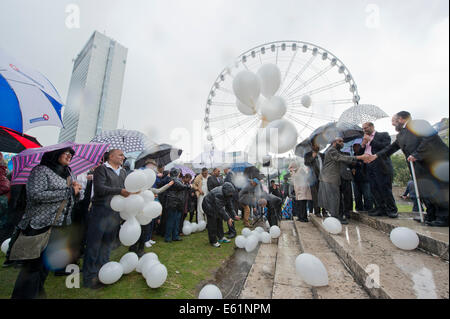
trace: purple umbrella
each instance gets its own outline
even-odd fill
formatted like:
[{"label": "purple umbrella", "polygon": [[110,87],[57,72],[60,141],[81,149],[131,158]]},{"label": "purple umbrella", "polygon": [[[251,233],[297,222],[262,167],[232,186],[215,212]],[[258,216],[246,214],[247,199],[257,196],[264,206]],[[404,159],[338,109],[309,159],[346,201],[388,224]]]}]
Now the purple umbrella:
[{"label": "purple umbrella", "polygon": [[67,142],[63,143],[40,148],[28,149],[23,151],[12,158],[13,164],[12,180],[11,185],[26,184],[31,171],[35,166],[39,165],[43,155],[45,153],[70,147],[76,152],[72,159],[69,166],[70,166],[74,175],[82,174],[98,164],[109,146],[109,144],[100,144],[96,143],[82,144],[78,144],[71,142]]},{"label": "purple umbrella", "polygon": [[179,165],[175,165],[174,168],[180,169],[182,173],[183,176],[187,174],[189,174],[194,178],[196,174],[195,173],[193,170],[185,166]]}]

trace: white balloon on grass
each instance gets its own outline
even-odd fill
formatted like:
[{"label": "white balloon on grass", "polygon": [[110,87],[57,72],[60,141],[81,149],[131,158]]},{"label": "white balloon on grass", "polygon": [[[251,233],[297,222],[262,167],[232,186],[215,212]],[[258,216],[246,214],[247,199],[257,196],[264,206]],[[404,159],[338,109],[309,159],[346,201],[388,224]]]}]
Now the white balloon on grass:
[{"label": "white balloon on grass", "polygon": [[128,274],[135,270],[138,264],[139,258],[136,253],[132,252],[129,252],[124,255],[121,258],[119,262],[122,265],[123,269],[123,274]]},{"label": "white balloon on grass", "polygon": [[241,233],[242,233],[243,236],[248,237],[252,234],[252,232],[249,228],[245,227],[246,228],[243,228]]},{"label": "white balloon on grass", "polygon": [[155,260],[159,261],[157,254],[151,252],[143,255],[139,260],[138,264],[136,268],[136,271],[140,273],[141,271],[142,273],[142,269],[145,263],[151,260]]},{"label": "white balloon on grass", "polygon": [[279,227],[275,225],[271,226],[273,227],[270,227],[269,233],[270,233],[271,238],[277,238],[281,235],[281,231]]},{"label": "white balloon on grass", "polygon": [[271,243],[271,235],[269,233],[265,232],[261,233],[260,235],[262,243],[267,243],[265,244]]},{"label": "white balloon on grass", "polygon": [[235,239],[235,245],[239,248],[245,248],[246,238],[246,237],[242,235],[238,235]]},{"label": "white balloon on grass", "polygon": [[249,106],[245,104],[238,99],[236,101],[236,105],[238,109],[242,114],[247,115],[253,115],[257,113],[256,108]]},{"label": "white balloon on grass", "polygon": [[419,238],[416,232],[408,228],[404,227],[398,227],[394,229],[393,229],[390,234],[390,238],[393,244],[397,247],[404,250],[413,250],[417,248],[419,244]]},{"label": "white balloon on grass", "polygon": [[120,263],[112,261],[105,264],[101,267],[99,271],[98,276],[100,282],[107,285],[112,284],[118,281],[122,276],[124,272],[123,266]]},{"label": "white balloon on grass", "polygon": [[143,169],[145,170],[140,170],[145,174],[146,178],[146,182],[144,187],[142,190],[146,189],[147,190],[153,187],[154,184],[156,180],[156,176],[155,172],[151,169]]},{"label": "white balloon on grass", "polygon": [[182,229],[182,233],[186,236],[190,235],[191,234],[193,230],[192,231],[192,226],[191,224],[187,224],[185,225],[184,225]]},{"label": "white balloon on grass", "polygon": [[199,293],[198,299],[223,299],[222,294],[220,290],[217,286],[212,284],[208,284],[203,287]]},{"label": "white balloon on grass", "polygon": [[243,103],[253,108],[256,108],[257,103],[260,93],[260,80],[258,76],[252,72],[247,70],[243,70],[236,75],[233,80],[233,84],[232,85],[235,96]]},{"label": "white balloon on grass", "polygon": [[153,266],[146,272],[146,279],[147,285],[151,288],[157,288],[163,285],[167,278],[167,273],[168,275],[167,268],[162,264],[157,264]]},{"label": "white balloon on grass", "polygon": [[125,206],[125,197],[124,197],[120,195],[115,195],[111,200],[110,204],[111,208],[112,209],[117,212],[120,212],[124,210]]},{"label": "white balloon on grass", "polygon": [[282,97],[276,96],[274,96],[269,99],[267,99],[263,102],[261,103],[260,110],[263,117],[269,122],[280,119],[285,115],[287,110],[286,102]]},{"label": "white balloon on grass", "polygon": [[268,64],[264,64],[258,69],[257,74],[259,76],[261,84],[261,94],[268,98],[272,97],[278,90],[280,86],[281,80],[281,72],[277,65],[270,63],[266,63]]},{"label": "white balloon on grass", "polygon": [[259,237],[256,235],[250,235],[246,240],[245,246],[245,250],[248,252],[252,252],[257,246],[259,242]]},{"label": "white balloon on grass", "polygon": [[305,108],[309,108],[312,104],[312,100],[310,96],[308,95],[304,95],[301,99],[301,103]]},{"label": "white balloon on grass", "polygon": [[140,212],[143,210],[145,203],[143,197],[137,194],[133,194],[128,196],[125,200],[125,205],[124,209],[126,213],[130,215],[135,216]]},{"label": "white balloon on grass", "polygon": [[342,230],[342,225],[340,221],[337,218],[333,217],[328,217],[323,221],[323,225],[326,231],[332,234],[339,234]]},{"label": "white balloon on grass", "polygon": [[136,243],[138,240],[140,236],[142,231],[141,227],[139,223],[135,217],[133,217],[129,219],[125,221],[125,222],[121,227],[119,233],[119,238],[121,243],[125,246],[130,246]]},{"label": "white balloon on grass", "polygon": [[186,220],[183,221],[183,226],[188,225],[192,224],[189,222],[191,221]]},{"label": "white balloon on grass", "polygon": [[11,238],[9,238],[4,241],[3,242],[1,245],[1,251],[5,254],[7,254],[7,249],[8,251],[10,240],[11,242]]},{"label": "white balloon on grass", "polygon": [[155,197],[152,191],[150,190],[145,190],[140,193],[140,194],[143,198],[145,203],[148,203],[154,201]]},{"label": "white balloon on grass", "polygon": [[145,262],[142,267],[141,272],[142,274],[145,279],[147,278],[147,274],[152,267],[158,264],[160,264],[160,262],[161,261],[152,259]]},{"label": "white balloon on grass", "polygon": [[328,285],[328,273],[325,267],[319,258],[313,255],[306,253],[298,255],[295,261],[295,265],[297,274],[309,285],[319,287]]},{"label": "white balloon on grass", "polygon": [[125,180],[125,187],[128,192],[135,193],[140,191],[146,187],[148,182],[147,175],[142,171],[144,170],[136,170],[128,175]]},{"label": "white balloon on grass", "polygon": [[191,222],[191,227],[192,233],[194,233],[198,231],[198,224],[194,222],[192,224]]},{"label": "white balloon on grass", "polygon": [[198,223],[199,230],[200,232],[205,230],[207,225],[206,221],[203,221],[203,220]]},{"label": "white balloon on grass", "polygon": [[263,133],[265,138],[266,145],[271,153],[276,153],[280,154],[285,153],[292,149],[296,146],[298,137],[298,133],[296,127],[289,121],[284,119],[280,119],[272,122],[268,124]]}]

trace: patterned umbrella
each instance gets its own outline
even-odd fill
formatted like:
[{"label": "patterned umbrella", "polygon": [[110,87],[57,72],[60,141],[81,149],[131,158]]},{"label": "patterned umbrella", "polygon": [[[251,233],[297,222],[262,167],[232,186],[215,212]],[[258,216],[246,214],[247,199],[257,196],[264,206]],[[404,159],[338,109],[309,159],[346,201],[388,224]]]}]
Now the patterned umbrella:
[{"label": "patterned umbrella", "polygon": [[360,105],[356,105],[344,111],[339,118],[338,123],[362,124],[367,122],[374,121],[379,119],[389,117],[383,110],[378,107],[374,105],[364,104]]},{"label": "patterned umbrella", "polygon": [[183,176],[187,175],[185,174],[190,174],[192,177],[193,179],[195,176],[196,175],[194,171],[188,167],[181,165],[175,165],[174,168],[180,169],[182,173]]},{"label": "patterned umbrella", "polygon": [[121,149],[124,153],[139,152],[156,145],[155,143],[151,142],[149,138],[141,132],[133,130],[118,129],[116,130],[105,131],[94,137],[90,142],[97,143],[110,144],[108,151],[112,149]]},{"label": "patterned umbrella", "polygon": [[98,164],[108,148],[109,144],[99,144],[95,143],[85,144],[77,144],[69,142],[53,145],[36,149],[29,149],[22,152],[12,158],[13,164],[12,180],[11,185],[26,184],[32,169],[39,164],[44,153],[70,147],[74,149],[75,153],[69,165],[71,168],[74,175],[82,174]]}]

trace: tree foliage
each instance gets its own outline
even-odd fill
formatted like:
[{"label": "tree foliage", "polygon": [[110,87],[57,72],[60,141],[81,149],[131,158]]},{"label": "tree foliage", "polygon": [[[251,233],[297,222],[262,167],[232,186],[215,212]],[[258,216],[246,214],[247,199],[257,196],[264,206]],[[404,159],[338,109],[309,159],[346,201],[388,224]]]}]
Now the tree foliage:
[{"label": "tree foliage", "polygon": [[404,155],[403,153],[398,153],[400,154],[395,154],[391,156],[391,160],[393,165],[394,173],[394,185],[397,186],[405,187],[410,179],[411,179],[411,175]]}]

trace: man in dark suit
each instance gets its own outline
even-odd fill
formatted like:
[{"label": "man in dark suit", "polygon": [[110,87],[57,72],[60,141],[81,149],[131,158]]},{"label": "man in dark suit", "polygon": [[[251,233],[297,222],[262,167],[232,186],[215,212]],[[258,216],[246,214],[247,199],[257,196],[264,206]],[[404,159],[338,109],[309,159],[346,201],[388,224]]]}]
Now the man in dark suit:
[{"label": "man in dark suit", "polygon": [[[371,191],[375,204],[375,208],[369,212],[369,216],[384,216],[386,215],[392,218],[398,218],[398,211],[392,191],[393,173],[393,168],[392,163],[389,157],[381,157],[367,165],[367,172],[371,189]],[[379,132],[375,131],[374,123],[368,122],[362,126],[365,135],[364,135],[361,146],[364,150],[364,154],[373,155],[390,145],[391,139],[387,132]]]},{"label": "man in dark suit", "polygon": [[222,178],[220,176],[220,169],[218,168],[214,168],[212,175],[209,177],[208,178],[207,183],[207,187],[209,192],[213,190],[215,188],[222,185],[224,183]]},{"label": "man in dark suit", "polygon": [[[234,173],[230,168],[230,166],[225,166],[224,168],[224,172],[225,176],[224,183],[230,183],[234,186],[236,191],[234,192],[233,197],[233,207],[235,215],[238,215],[238,193],[236,185],[234,183]],[[231,239],[237,236],[237,233],[235,227],[234,220],[232,224],[232,226],[228,225],[228,230],[229,231],[224,234],[230,239]]]},{"label": "man in dark suit", "polygon": [[314,180],[310,187],[315,215],[319,216],[321,215],[320,211],[320,207],[318,205],[318,194],[320,181],[319,180],[320,174],[323,164],[324,158],[324,154],[319,152],[319,146],[314,144],[312,148],[312,151],[305,154],[304,162],[306,166],[310,167],[313,173]]},{"label": "man in dark suit", "polygon": [[396,141],[390,145],[376,153],[370,160],[375,161],[380,158],[387,158],[400,149],[403,151],[408,162],[413,162],[419,191],[419,196],[427,208],[427,216],[426,221],[428,226],[448,227],[449,203],[449,177],[448,173],[449,149],[440,138],[437,133],[427,121],[421,120],[412,120],[410,113],[403,111],[393,116],[392,123],[398,133]]}]

